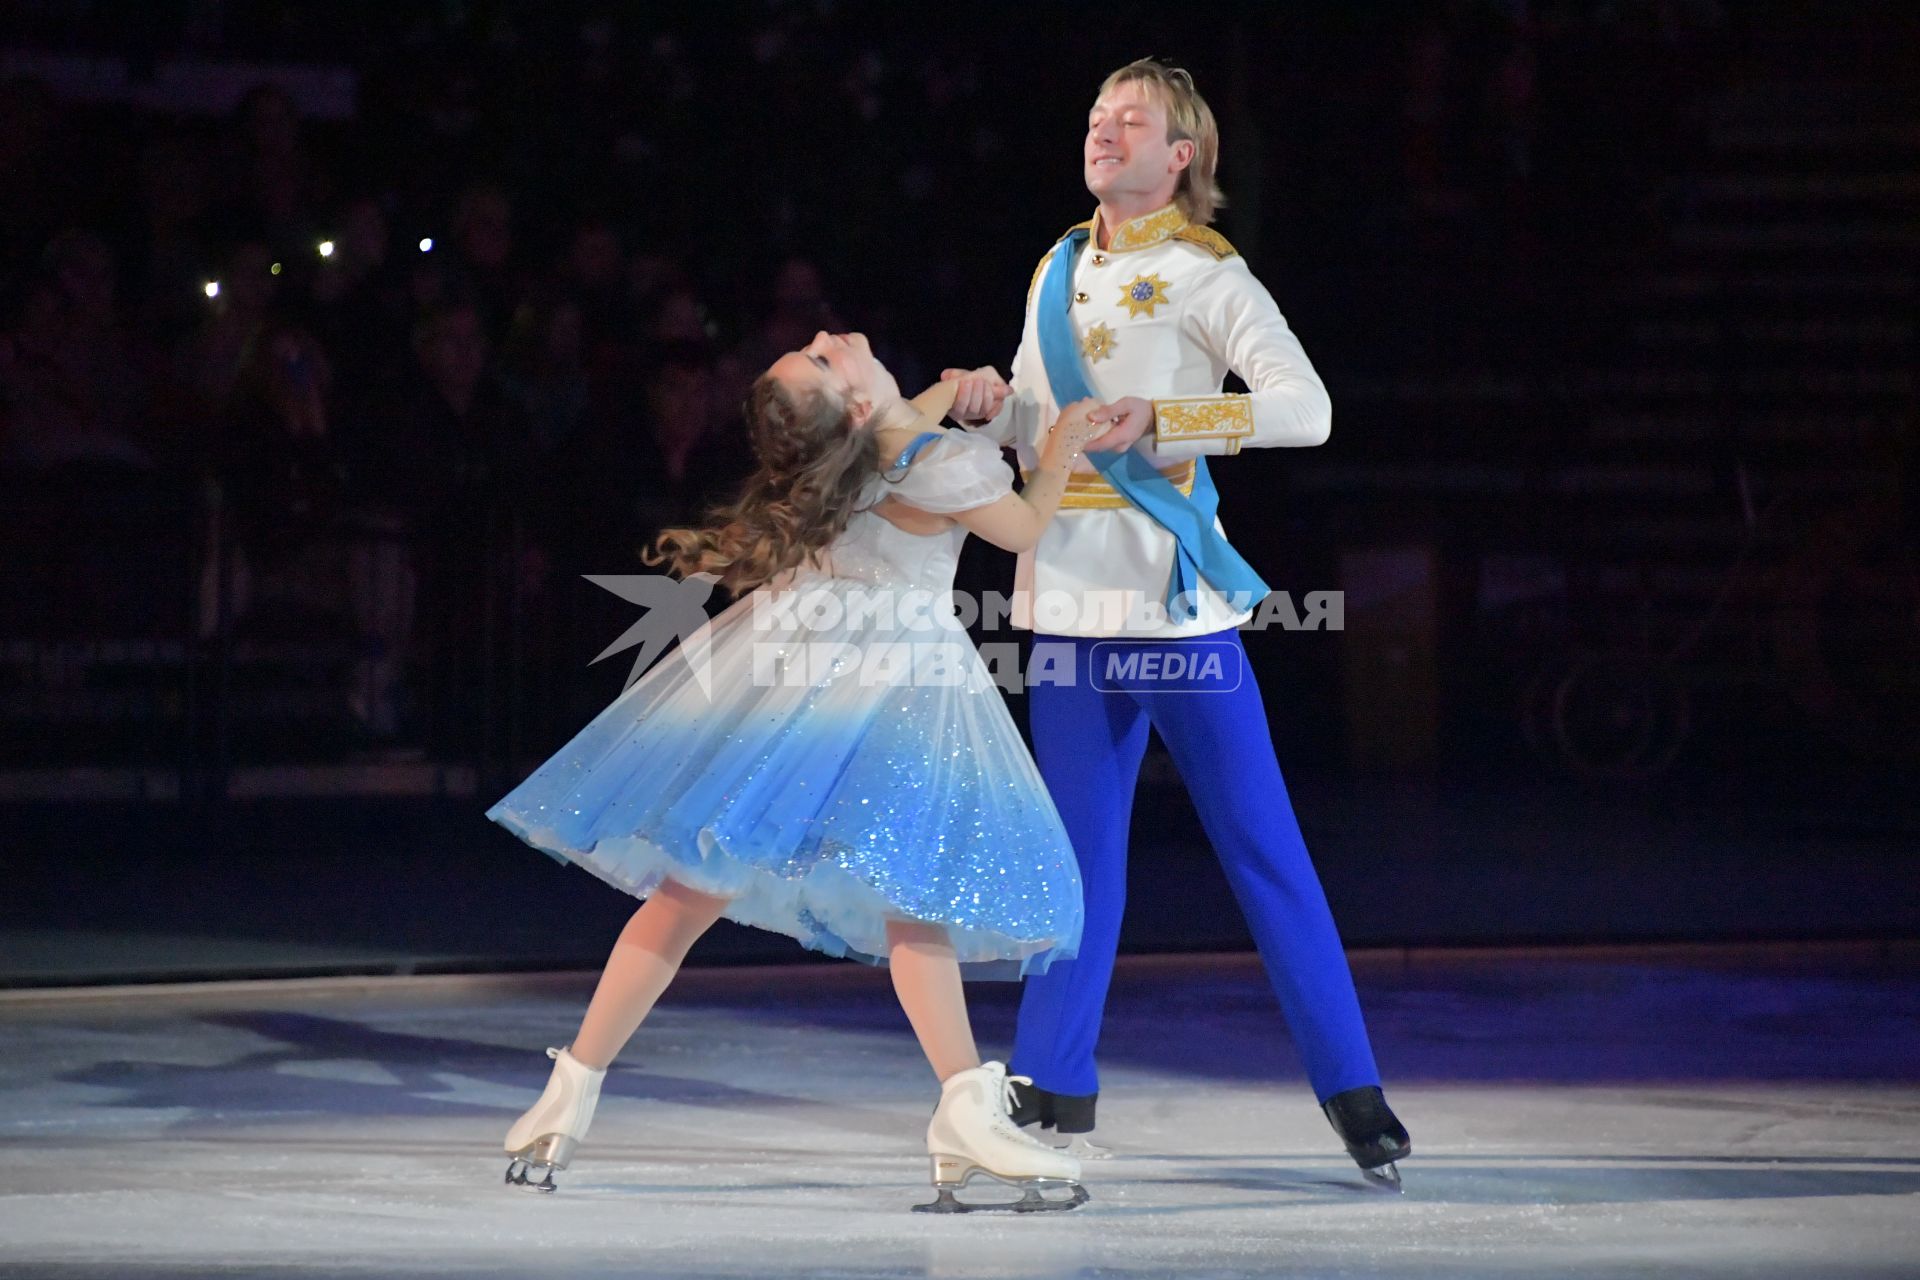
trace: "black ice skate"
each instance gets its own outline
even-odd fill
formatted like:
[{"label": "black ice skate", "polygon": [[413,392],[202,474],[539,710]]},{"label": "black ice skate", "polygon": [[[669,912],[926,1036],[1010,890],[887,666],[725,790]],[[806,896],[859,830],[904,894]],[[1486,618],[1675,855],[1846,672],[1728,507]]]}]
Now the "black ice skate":
[{"label": "black ice skate", "polygon": [[1342,1091],[1323,1104],[1323,1110],[1370,1185],[1395,1192],[1403,1190],[1396,1162],[1412,1152],[1409,1134],[1385,1102],[1382,1090],[1375,1085]]}]

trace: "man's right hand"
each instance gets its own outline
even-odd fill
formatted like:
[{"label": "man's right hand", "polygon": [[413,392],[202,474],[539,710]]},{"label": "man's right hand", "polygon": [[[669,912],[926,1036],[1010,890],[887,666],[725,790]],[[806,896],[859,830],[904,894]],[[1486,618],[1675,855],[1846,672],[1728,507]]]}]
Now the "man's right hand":
[{"label": "man's right hand", "polygon": [[949,417],[964,425],[977,425],[996,417],[1011,388],[993,367],[988,366],[973,370],[947,369],[941,373],[941,382],[956,381],[960,383]]}]

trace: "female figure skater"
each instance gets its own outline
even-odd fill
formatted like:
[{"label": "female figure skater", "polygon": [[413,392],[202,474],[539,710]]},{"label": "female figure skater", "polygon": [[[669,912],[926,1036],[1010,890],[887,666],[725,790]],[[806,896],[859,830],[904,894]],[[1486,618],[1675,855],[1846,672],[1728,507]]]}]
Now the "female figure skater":
[{"label": "female figure skater", "polygon": [[[1053,427],[1036,473],[1018,496],[997,445],[961,431],[928,430],[945,415],[952,383],[907,402],[861,336],[820,334],[756,380],[746,407],[759,469],[706,527],[664,531],[646,558],[679,574],[712,573],[740,599],[636,683],[487,814],[532,845],[646,900],[622,931],[570,1047],[547,1051],[556,1063],[544,1094],[506,1135],[507,1182],[549,1192],[587,1132],[606,1069],[663,993],[693,942],[720,916],[788,934],[813,949],[889,965],[895,990],[942,1089],[927,1136],[937,1210],[1073,1208],[1086,1200],[1077,1159],[1034,1140],[1010,1122],[1007,1069],[978,1057],[961,986],[961,963],[996,962],[1010,975],[1041,970],[1078,948],[1082,907],[1077,865],[1055,808],[983,662],[955,618],[949,597],[959,550],[969,531],[1016,552],[1034,545],[1058,506],[1074,461],[1092,435],[1091,400],[1069,407]],[[1023,1190],[1013,1204],[967,1204],[952,1194],[978,1172]]]}]

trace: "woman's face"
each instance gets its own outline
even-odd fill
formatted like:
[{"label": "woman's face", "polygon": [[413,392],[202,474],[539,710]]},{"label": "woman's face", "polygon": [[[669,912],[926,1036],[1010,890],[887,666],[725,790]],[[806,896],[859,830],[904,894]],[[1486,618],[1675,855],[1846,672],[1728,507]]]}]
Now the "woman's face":
[{"label": "woman's face", "polygon": [[830,334],[822,330],[808,345],[777,360],[769,372],[794,391],[823,387],[846,402],[852,410],[856,425],[866,425],[901,399],[899,388],[890,373],[873,355],[864,334]]}]

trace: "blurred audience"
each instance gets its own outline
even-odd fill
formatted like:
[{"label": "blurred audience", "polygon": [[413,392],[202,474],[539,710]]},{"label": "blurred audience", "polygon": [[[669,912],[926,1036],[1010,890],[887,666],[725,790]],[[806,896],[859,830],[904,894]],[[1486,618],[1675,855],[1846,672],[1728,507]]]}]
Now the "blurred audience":
[{"label": "blurred audience", "polygon": [[[308,21],[314,6],[271,5],[229,22],[184,18],[177,45],[229,68],[291,60],[352,70],[356,89],[347,119],[310,114],[301,82],[269,79],[203,115],[74,98],[17,75],[0,90],[0,477],[15,491],[52,471],[109,470],[177,482],[188,523],[220,508],[232,594],[204,625],[344,627],[362,648],[345,692],[355,718],[378,738],[406,731],[408,654],[469,646],[498,618],[583,573],[640,571],[632,552],[663,524],[693,520],[751,466],[738,408],[753,373],[823,329],[864,328],[909,391],[947,364],[1006,363],[1025,275],[1044,236],[1084,212],[1073,139],[1093,78],[1008,76],[1010,48],[1043,63],[1080,36],[1047,14],[1007,11],[988,29],[959,12],[877,24],[865,8],[758,0],[737,21],[608,5],[401,7],[334,24]],[[1379,241],[1471,262],[1478,211],[1500,210],[1499,243],[1525,245],[1523,278],[1550,253],[1531,227],[1551,116],[1540,103],[1548,61],[1571,42],[1589,60],[1636,40],[1635,9],[1596,3],[1530,19],[1527,6],[1457,4],[1402,22],[1397,62],[1331,28],[1318,58],[1287,55],[1286,93],[1330,127],[1283,133],[1257,158],[1251,129],[1228,141],[1227,186],[1264,170],[1323,189],[1371,192],[1372,211],[1267,191],[1267,205],[1292,210],[1296,288],[1313,289],[1317,270],[1348,293],[1399,290],[1401,261]],[[0,18],[0,41],[82,48],[143,61],[168,56],[165,16],[143,23],[137,49],[116,49],[87,6],[35,6]],[[1239,45],[1296,46],[1310,20],[1249,12],[1216,27],[1193,23],[1188,56],[1220,105],[1243,93],[1224,78]],[[1000,190],[1003,174],[1057,174],[1046,190]],[[1370,334],[1356,360],[1379,359],[1391,335]],[[1672,38],[1670,5],[1639,25]],[[1478,294],[1479,268],[1461,269],[1460,293]]]}]

